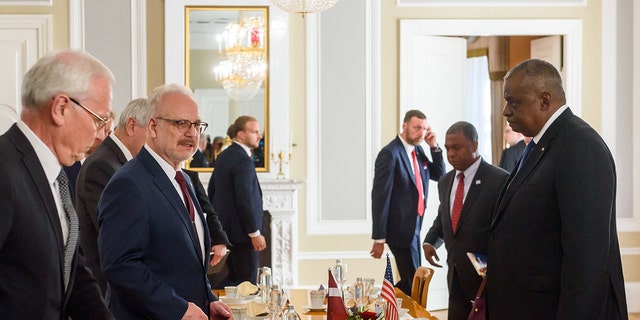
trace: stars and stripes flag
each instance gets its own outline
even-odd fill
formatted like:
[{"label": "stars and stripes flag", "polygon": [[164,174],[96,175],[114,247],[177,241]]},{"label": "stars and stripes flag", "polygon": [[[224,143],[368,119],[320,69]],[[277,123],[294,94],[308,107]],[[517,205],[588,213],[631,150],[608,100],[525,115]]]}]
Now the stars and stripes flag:
[{"label": "stars and stripes flag", "polygon": [[399,320],[398,307],[396,299],[392,270],[388,253],[387,254],[387,264],[384,276],[384,280],[382,286],[381,293],[381,297],[387,301],[387,306],[385,314],[385,320]]},{"label": "stars and stripes flag", "polygon": [[342,300],[341,293],[337,286],[336,282],[332,273],[330,269],[328,271],[328,293],[327,320],[347,320],[347,314],[345,306]]}]

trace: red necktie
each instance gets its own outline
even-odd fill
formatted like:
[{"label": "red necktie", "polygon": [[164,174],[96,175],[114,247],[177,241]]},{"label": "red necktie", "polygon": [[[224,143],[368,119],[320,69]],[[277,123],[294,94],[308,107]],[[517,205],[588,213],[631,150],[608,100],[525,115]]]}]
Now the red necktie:
[{"label": "red necktie", "polygon": [[451,216],[451,220],[452,228],[454,234],[456,233],[457,227],[461,212],[463,204],[464,192],[464,175],[462,172],[458,174],[458,184],[456,190]]},{"label": "red necktie", "polygon": [[418,203],[417,210],[419,216],[423,216],[425,207],[425,201],[423,189],[423,185],[420,172],[417,161],[416,153],[415,148],[412,152],[412,159],[415,179],[418,195]]},{"label": "red necktie", "polygon": [[180,171],[177,171],[175,178],[179,185],[183,195],[186,207],[188,211],[189,215],[195,234],[198,244],[197,246],[199,255],[202,256],[200,248],[200,242],[197,230],[195,223],[195,214],[192,200],[188,191],[186,181],[183,175]]}]

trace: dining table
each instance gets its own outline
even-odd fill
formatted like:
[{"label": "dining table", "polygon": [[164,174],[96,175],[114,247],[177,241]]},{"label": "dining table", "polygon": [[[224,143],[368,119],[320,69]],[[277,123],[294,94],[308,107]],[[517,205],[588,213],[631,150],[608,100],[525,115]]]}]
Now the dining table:
[{"label": "dining table", "polygon": [[[309,306],[310,302],[309,294],[312,288],[293,287],[284,289],[285,297],[289,304],[292,304],[302,320],[326,320],[327,316],[326,307],[322,310],[311,310]],[[439,319],[434,316],[417,302],[399,289],[395,288],[396,298],[402,298],[402,305],[399,307],[408,309],[407,316],[400,318],[403,319],[412,319],[410,318],[435,320]],[[217,297],[224,296],[224,290],[213,290]],[[256,318],[247,317],[247,319],[234,319],[237,320],[250,320]],[[326,297],[325,299],[325,307],[327,304]]]}]

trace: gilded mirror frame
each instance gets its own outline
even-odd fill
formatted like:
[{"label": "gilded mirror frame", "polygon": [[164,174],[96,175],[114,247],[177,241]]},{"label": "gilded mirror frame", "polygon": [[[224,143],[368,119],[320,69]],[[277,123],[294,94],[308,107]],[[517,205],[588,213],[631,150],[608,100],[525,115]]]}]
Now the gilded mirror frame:
[{"label": "gilded mirror frame", "polygon": [[[257,118],[263,133],[263,138],[254,159],[257,172],[269,172],[270,163],[269,108],[269,34],[269,6],[185,6],[184,30],[185,34],[184,57],[185,64],[184,73],[185,85],[193,90],[198,100],[202,121],[209,122],[209,128],[204,132],[204,136],[210,136],[212,142],[216,136],[225,137],[225,145],[231,144],[231,140],[226,135],[227,128],[238,115],[250,115]],[[244,102],[235,101],[228,96],[220,84],[213,77],[213,67],[218,65],[221,53],[220,42],[214,36],[210,36],[214,48],[204,48],[201,44],[203,36],[215,35],[228,23],[236,23],[238,19],[233,18],[245,15],[260,15],[264,20],[264,54],[267,67],[263,82],[256,96]],[[192,170],[200,172],[213,172],[213,167],[191,167],[191,159],[185,163],[186,168]],[[223,119],[218,119],[212,110],[213,106],[222,113]],[[195,63],[202,64],[196,68]]]}]

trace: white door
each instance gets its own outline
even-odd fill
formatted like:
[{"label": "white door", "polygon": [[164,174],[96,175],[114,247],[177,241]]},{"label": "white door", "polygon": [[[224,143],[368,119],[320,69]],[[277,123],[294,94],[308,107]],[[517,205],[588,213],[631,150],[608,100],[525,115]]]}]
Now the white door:
[{"label": "white door", "polygon": [[[400,71],[400,122],[407,110],[418,109],[425,113],[429,123],[437,136],[438,142],[443,148],[445,133],[449,126],[457,121],[465,119],[465,78],[466,40],[462,38],[432,36],[401,30]],[[445,309],[448,305],[448,292],[446,278],[446,251],[443,245],[437,252],[443,268],[436,268],[429,289],[429,297],[427,303],[427,310]],[[427,206],[422,229],[422,238],[426,234],[436,216],[439,203],[436,181],[430,181]],[[430,266],[423,257],[422,266]],[[447,163],[447,171],[452,169]]]}]

